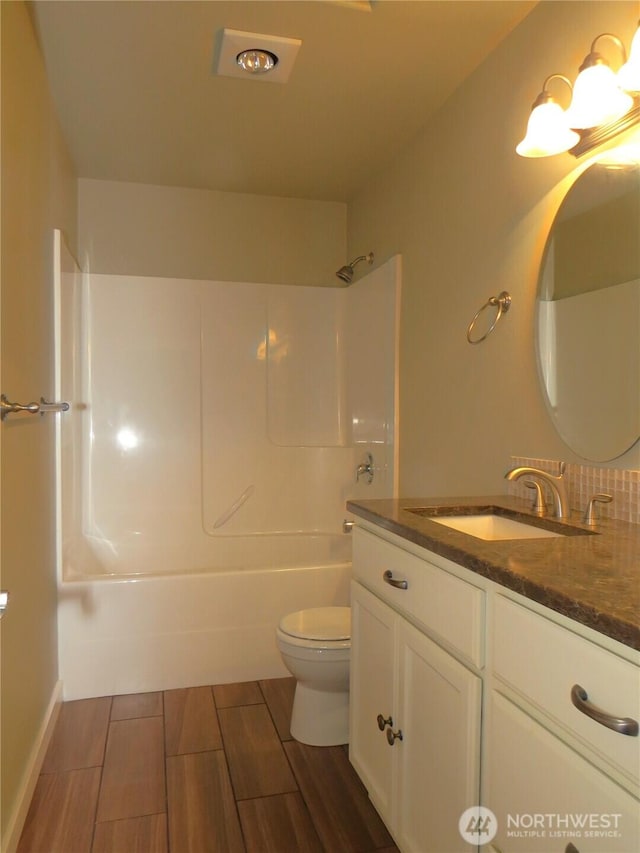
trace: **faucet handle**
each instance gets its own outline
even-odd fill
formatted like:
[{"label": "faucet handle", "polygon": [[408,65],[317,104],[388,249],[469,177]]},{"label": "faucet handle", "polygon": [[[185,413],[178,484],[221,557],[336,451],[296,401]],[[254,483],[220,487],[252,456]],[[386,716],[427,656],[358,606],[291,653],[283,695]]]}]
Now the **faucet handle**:
[{"label": "faucet handle", "polygon": [[532,507],[532,511],[539,516],[544,516],[546,513],[546,502],[544,498],[542,487],[540,483],[532,479],[523,480],[523,485],[530,489],[535,489],[535,495]]},{"label": "faucet handle", "polygon": [[588,503],[586,510],[583,517],[583,523],[587,525],[594,526],[597,522],[596,503],[608,503],[613,500],[612,495],[604,493],[599,493],[592,496]]},{"label": "faucet handle", "polygon": [[356,467],[356,482],[358,482],[363,474],[367,476],[366,483],[371,484],[374,477],[374,461],[371,453],[365,453],[365,460]]}]

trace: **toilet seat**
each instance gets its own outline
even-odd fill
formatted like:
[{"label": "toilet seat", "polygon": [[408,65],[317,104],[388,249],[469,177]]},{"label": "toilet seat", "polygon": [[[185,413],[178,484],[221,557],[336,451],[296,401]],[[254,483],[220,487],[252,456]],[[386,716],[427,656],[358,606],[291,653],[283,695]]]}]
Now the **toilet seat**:
[{"label": "toilet seat", "polygon": [[282,633],[295,640],[307,641],[310,645],[315,644],[331,646],[335,644],[343,647],[350,642],[351,634],[351,607],[319,607],[294,612],[286,615],[280,620],[279,629]]}]

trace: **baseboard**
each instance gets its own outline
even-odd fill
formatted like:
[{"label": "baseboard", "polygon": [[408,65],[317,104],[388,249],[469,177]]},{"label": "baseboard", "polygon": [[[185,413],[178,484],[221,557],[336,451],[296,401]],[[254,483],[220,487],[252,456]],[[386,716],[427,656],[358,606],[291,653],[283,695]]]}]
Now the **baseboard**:
[{"label": "baseboard", "polygon": [[1,853],[15,853],[17,848],[37,782],[61,707],[62,699],[62,681],[58,681],[55,685],[42,723],[25,769],[13,812],[8,822],[5,836],[2,840]]}]

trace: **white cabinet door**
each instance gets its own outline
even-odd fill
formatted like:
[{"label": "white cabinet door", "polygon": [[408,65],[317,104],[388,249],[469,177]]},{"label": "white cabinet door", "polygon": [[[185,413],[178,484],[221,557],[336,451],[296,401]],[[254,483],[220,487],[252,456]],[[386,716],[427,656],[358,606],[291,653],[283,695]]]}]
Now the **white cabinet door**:
[{"label": "white cabinet door", "polygon": [[458,821],[466,809],[479,803],[480,743],[482,680],[404,620],[400,619],[397,638],[399,679],[396,729],[402,729],[402,741],[396,740],[394,747],[399,753],[395,834],[398,845],[404,853],[455,853],[473,849],[461,838]]},{"label": "white cabinet door", "polygon": [[354,581],[351,594],[352,624],[350,707],[350,737],[349,756],[380,815],[391,829],[391,798],[393,779],[393,751],[387,743],[386,732],[380,730],[377,720],[378,714],[387,720],[393,717],[394,687],[394,654],[396,613],[361,586]]},{"label": "white cabinet door", "polygon": [[[472,849],[459,834],[459,818],[466,809],[479,804],[480,725],[482,681],[478,677],[358,583],[352,583],[352,640],[350,718],[350,758],[376,807],[404,853],[457,853]],[[388,722],[382,732],[378,725],[378,715]]]},{"label": "white cabinet door", "polygon": [[626,791],[502,695],[494,691],[490,711],[490,741],[487,771],[488,784],[483,804],[494,812],[498,823],[498,832],[493,842],[494,848],[504,853],[563,853],[574,850],[581,853],[636,853],[640,848],[640,803]]}]

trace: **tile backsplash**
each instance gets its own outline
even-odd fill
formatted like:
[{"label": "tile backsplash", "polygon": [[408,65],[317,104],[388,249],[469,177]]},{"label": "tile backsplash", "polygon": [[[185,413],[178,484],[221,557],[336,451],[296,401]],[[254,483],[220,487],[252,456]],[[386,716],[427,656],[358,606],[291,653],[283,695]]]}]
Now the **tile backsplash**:
[{"label": "tile backsplash", "polygon": [[[591,497],[598,493],[611,494],[613,501],[607,504],[598,503],[598,512],[604,518],[612,518],[640,524],[640,471],[595,467],[589,465],[566,463],[565,478],[567,479],[570,505],[572,509],[584,512]],[[509,467],[520,466],[534,467],[556,475],[559,471],[559,461],[512,456],[509,463]],[[507,492],[512,495],[524,498],[531,498],[531,491],[519,481],[507,483]]]}]

